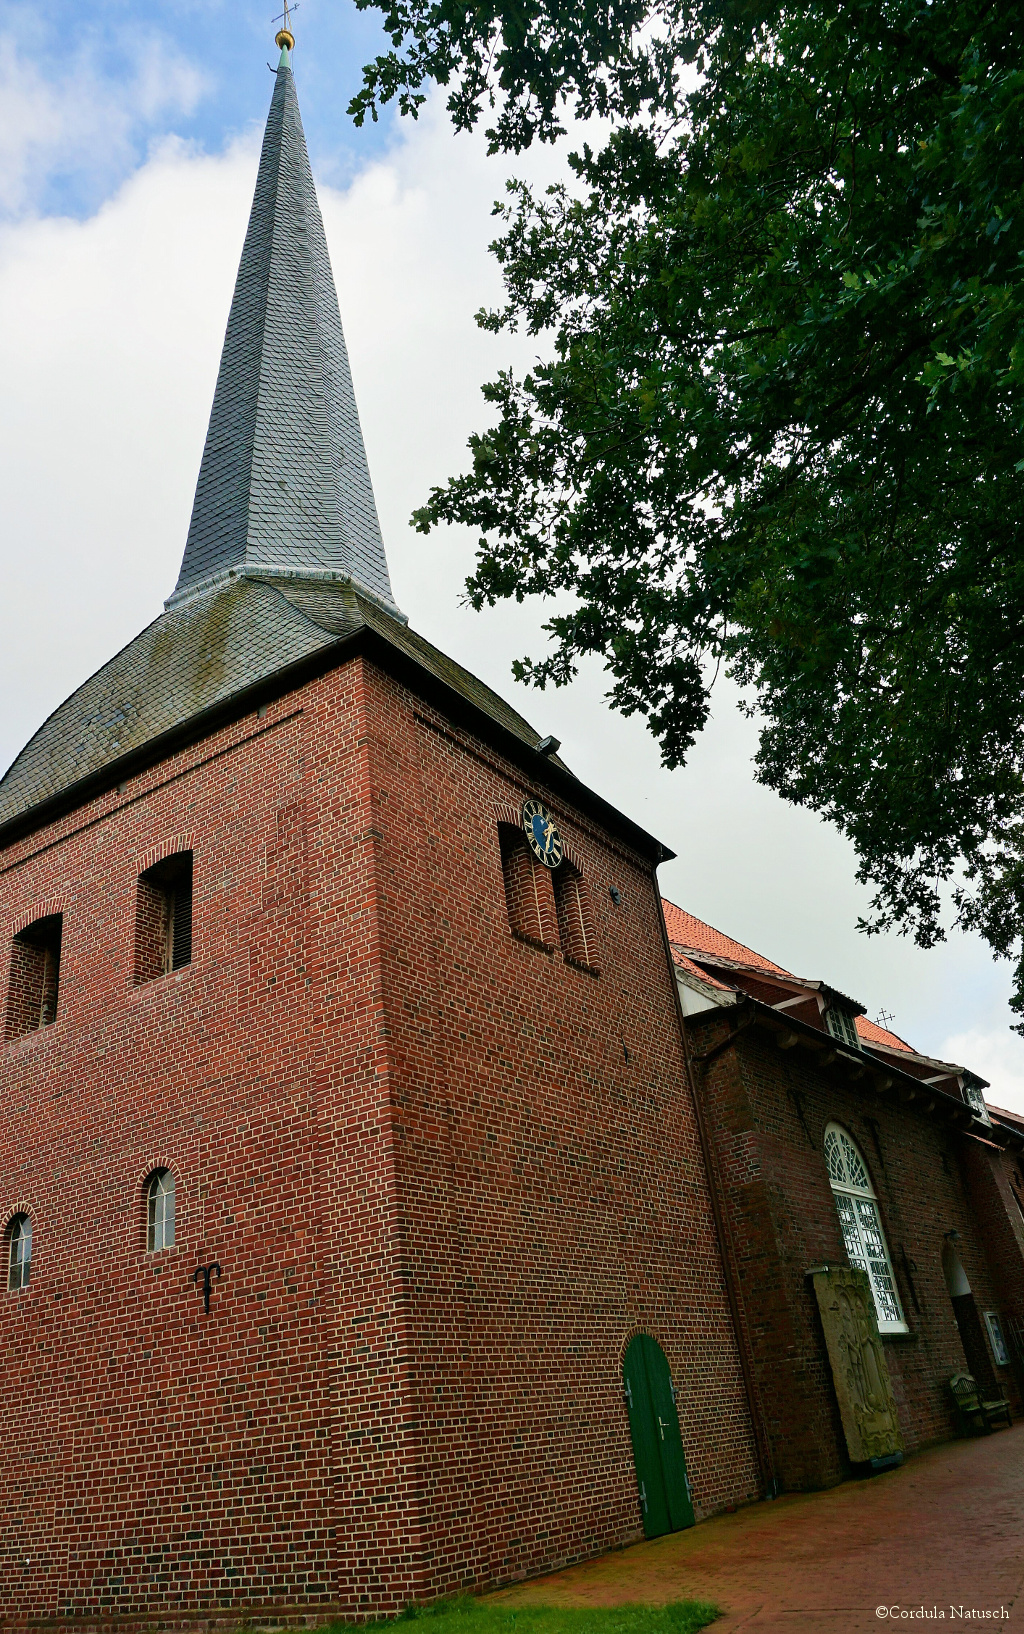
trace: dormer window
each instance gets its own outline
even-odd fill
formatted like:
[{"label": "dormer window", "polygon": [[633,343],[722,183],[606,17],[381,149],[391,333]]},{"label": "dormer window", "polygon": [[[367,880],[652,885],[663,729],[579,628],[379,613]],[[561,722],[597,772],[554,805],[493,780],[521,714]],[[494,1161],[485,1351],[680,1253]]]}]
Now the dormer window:
[{"label": "dormer window", "polygon": [[964,1100],[969,1105],[976,1115],[986,1123],[992,1123],[980,1084],[972,1076],[965,1074],[962,1079]]},{"label": "dormer window", "polygon": [[825,1014],[825,1021],[828,1032],[839,1042],[849,1048],[860,1049],[861,1044],[853,1012],[833,1003],[829,1007]]}]

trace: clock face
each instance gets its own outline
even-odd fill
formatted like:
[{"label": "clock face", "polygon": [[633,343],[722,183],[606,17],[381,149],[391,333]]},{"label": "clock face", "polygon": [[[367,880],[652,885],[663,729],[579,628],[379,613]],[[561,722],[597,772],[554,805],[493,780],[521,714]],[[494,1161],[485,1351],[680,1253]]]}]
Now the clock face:
[{"label": "clock face", "polygon": [[563,842],[551,816],[540,801],[530,799],[522,806],[522,822],[524,831],[533,853],[541,863],[552,869],[558,868],[562,860],[564,849]]}]

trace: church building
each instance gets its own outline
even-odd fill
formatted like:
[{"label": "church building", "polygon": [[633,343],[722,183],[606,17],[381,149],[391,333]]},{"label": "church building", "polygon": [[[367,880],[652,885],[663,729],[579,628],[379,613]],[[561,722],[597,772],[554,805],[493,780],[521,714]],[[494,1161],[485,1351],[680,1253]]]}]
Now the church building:
[{"label": "church building", "polygon": [[[1024,1121],[987,1104],[984,1081],[964,1067],[927,1056],[866,1016],[862,1005],[825,981],[800,977],[666,901],[664,908],[680,990],[691,1076],[710,1135],[709,1180],[719,1194],[723,1250],[739,1296],[739,1333],[755,1382],[753,1406],[774,1490],[819,1489],[870,1467],[883,1468],[917,1448],[950,1438],[959,1427],[950,1381],[967,1371],[987,1400],[1006,1402],[1000,1423],[1024,1410]],[[830,1332],[833,1303],[849,1303],[851,1267],[860,1281],[864,1321]]]},{"label": "church building", "polygon": [[285,32],[180,575],[161,615],[53,713],[0,780],[0,1207],[6,1521],[0,1603],[8,1618],[295,1610],[377,1616],[441,1593],[499,1583],[699,1519],[764,1493],[770,1470],[708,1163],[712,1141],[691,1094],[675,978],[655,878],[665,847],[582,783],[515,710],[413,630],[393,597],[291,67],[293,39]]}]

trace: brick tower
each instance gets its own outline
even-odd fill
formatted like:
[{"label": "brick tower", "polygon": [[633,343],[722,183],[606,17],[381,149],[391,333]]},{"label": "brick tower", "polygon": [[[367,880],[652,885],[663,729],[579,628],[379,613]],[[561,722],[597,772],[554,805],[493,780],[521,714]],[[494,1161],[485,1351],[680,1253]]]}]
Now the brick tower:
[{"label": "brick tower", "polygon": [[7,1616],[230,1613],[282,1607],[373,1615],[456,1587],[489,1585],[638,1537],[643,1519],[623,1391],[623,1354],[637,1333],[651,1335],[669,1359],[697,1517],[755,1493],[758,1483],[748,1412],[685,1067],[654,875],[662,847],[580,782],[512,707],[411,631],[393,599],[291,69],[292,38],[285,33],[180,579],[163,613],[50,717],[0,781],[0,1107],[5,1526],[0,1604]]}]

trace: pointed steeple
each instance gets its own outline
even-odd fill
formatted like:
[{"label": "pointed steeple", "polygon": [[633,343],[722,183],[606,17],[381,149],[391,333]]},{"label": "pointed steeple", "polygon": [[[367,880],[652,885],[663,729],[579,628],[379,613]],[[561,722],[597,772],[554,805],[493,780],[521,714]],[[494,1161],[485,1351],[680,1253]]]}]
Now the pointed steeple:
[{"label": "pointed steeple", "polygon": [[263,144],[255,194],[234,292],[183,562],[170,606],[233,573],[326,578],[346,576],[392,609],[394,602],[357,411],[337,299],[290,66],[293,39],[286,26],[277,37],[281,55]]}]

